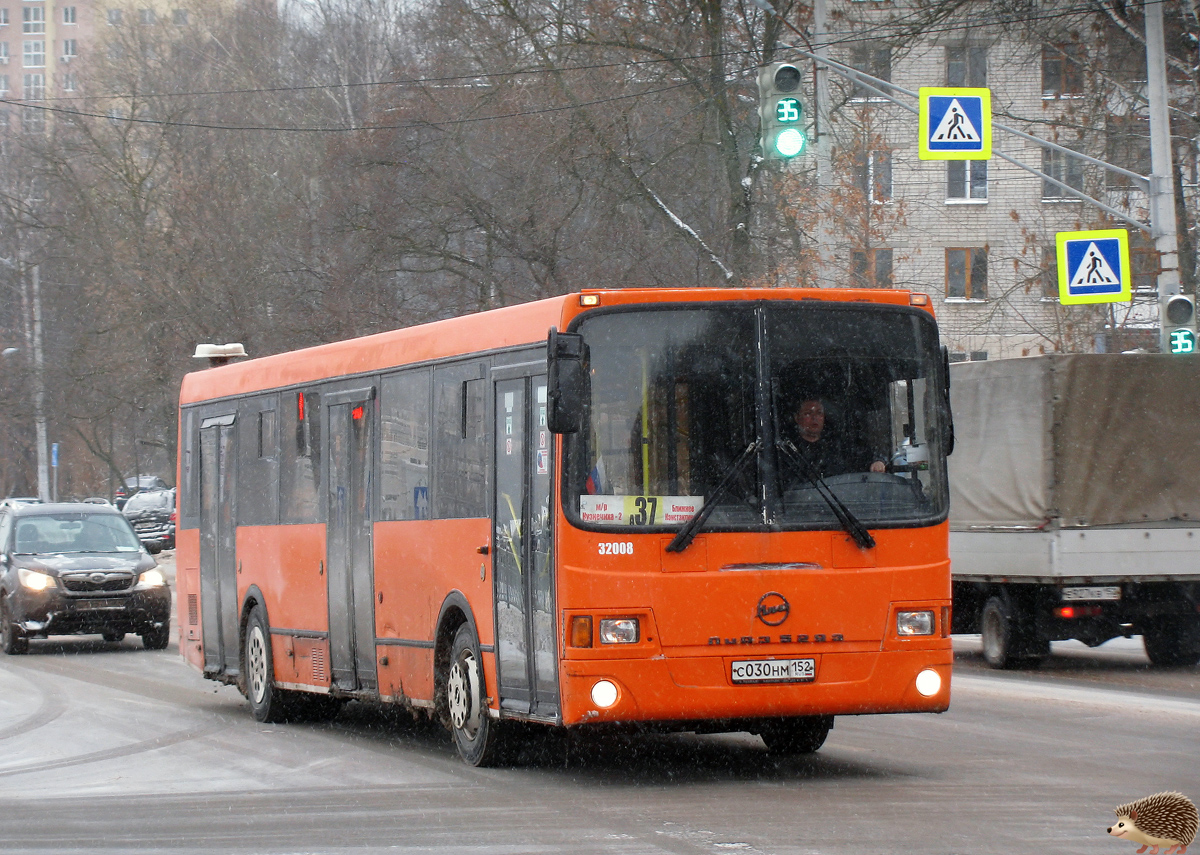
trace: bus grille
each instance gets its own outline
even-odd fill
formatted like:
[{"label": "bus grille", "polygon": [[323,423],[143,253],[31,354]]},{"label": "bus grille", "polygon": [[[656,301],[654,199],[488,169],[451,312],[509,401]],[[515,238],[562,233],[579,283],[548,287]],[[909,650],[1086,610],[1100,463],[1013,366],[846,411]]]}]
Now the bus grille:
[{"label": "bus grille", "polygon": [[197,595],[193,593],[188,595],[188,619],[189,625],[194,626],[198,625],[198,599]]},{"label": "bus grille", "polygon": [[311,653],[312,663],[312,677],[314,682],[319,683],[324,683],[328,681],[326,666],[325,652],[323,648],[314,646]]}]

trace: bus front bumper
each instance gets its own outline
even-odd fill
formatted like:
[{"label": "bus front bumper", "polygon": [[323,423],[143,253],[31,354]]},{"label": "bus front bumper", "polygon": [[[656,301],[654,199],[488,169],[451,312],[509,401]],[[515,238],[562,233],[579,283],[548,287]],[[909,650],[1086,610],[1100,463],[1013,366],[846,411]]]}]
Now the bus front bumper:
[{"label": "bus front bumper", "polygon": [[891,651],[816,653],[801,657],[814,660],[814,678],[804,681],[734,682],[734,663],[784,660],[790,657],[741,655],[657,657],[652,659],[566,660],[561,665],[563,724],[693,721],[912,712],[944,712],[949,706],[953,653],[947,644],[944,648]]}]

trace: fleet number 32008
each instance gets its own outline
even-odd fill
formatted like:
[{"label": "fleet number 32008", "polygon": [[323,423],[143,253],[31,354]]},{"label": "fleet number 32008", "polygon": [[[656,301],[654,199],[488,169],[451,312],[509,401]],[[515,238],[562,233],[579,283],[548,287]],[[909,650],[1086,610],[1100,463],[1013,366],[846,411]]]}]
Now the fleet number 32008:
[{"label": "fleet number 32008", "polygon": [[634,547],[632,542],[600,542],[598,545],[598,554],[603,555],[632,555],[634,551]]}]

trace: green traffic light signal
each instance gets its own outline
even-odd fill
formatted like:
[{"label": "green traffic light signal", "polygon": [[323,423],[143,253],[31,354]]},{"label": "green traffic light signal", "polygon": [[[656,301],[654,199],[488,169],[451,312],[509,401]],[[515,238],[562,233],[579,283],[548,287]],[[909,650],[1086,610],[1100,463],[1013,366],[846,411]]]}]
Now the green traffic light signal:
[{"label": "green traffic light signal", "polygon": [[1195,354],[1197,350],[1196,334],[1189,329],[1181,328],[1173,330],[1169,333],[1168,342],[1169,352],[1172,354]]},{"label": "green traffic light signal", "polygon": [[799,88],[802,76],[798,68],[790,63],[775,63],[759,69],[758,80],[762,152],[764,157],[772,159],[790,159],[802,153],[806,149],[807,139],[803,129],[804,110],[803,103],[796,93]]}]

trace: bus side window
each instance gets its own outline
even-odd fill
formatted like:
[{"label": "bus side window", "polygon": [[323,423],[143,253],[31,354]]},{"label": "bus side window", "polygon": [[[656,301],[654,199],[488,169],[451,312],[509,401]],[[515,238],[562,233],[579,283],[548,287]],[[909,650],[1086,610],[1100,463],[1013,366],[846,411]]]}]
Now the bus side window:
[{"label": "bus side window", "polygon": [[316,389],[307,389],[287,393],[281,407],[281,425],[283,436],[294,438],[290,441],[285,439],[280,462],[280,514],[282,523],[309,523],[321,521],[321,504],[318,500],[320,475],[320,395]]},{"label": "bus side window", "polygon": [[380,479],[382,520],[430,519],[429,415],[430,387],[430,370],[423,368],[386,376],[382,379],[380,398],[381,428],[381,466]]},{"label": "bus side window", "polygon": [[277,395],[272,394],[248,399],[240,402],[236,428],[239,432],[238,490],[237,516],[239,525],[275,525],[278,521],[279,469],[276,453],[276,417]]},{"label": "bus side window", "polygon": [[477,361],[436,368],[434,383],[434,488],[433,515],[437,518],[466,518],[487,516],[488,510],[488,461],[486,384],[482,378],[485,365]]}]

